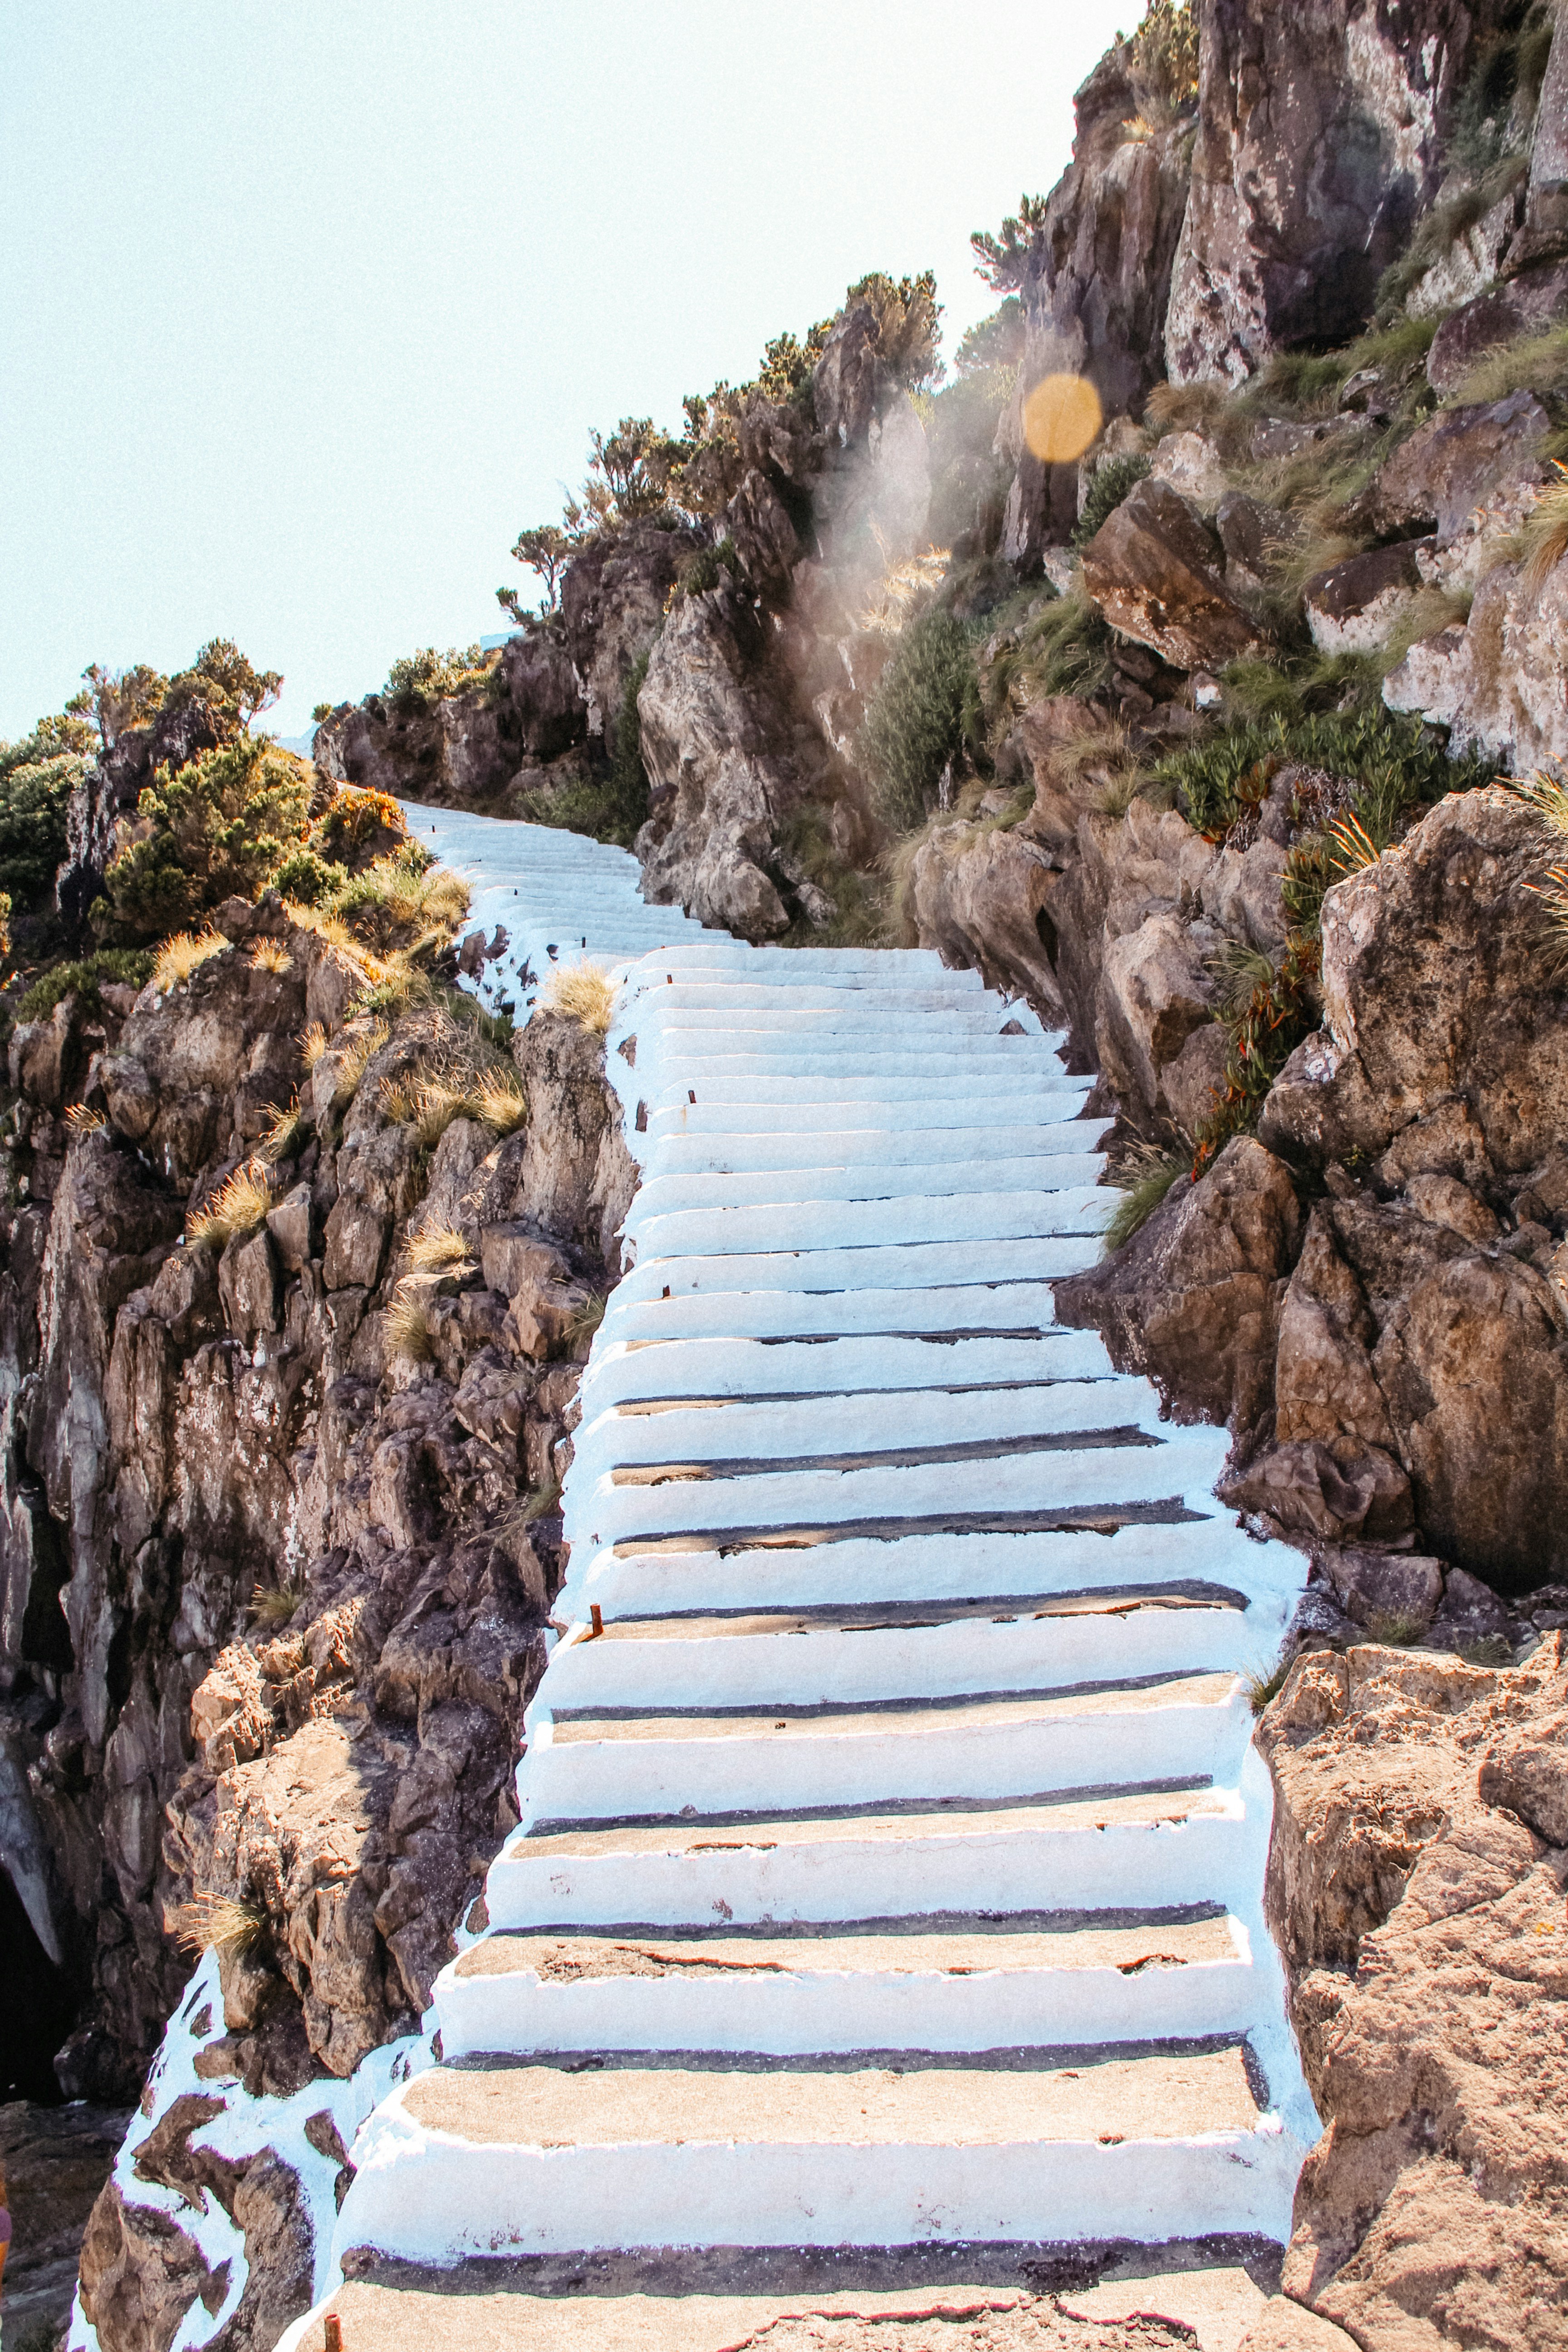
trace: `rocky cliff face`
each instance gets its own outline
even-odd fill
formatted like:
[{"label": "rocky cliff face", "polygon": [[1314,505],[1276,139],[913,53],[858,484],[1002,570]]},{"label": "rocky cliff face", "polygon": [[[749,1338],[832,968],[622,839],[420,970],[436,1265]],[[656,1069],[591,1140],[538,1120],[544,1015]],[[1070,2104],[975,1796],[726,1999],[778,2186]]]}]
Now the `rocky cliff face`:
[{"label": "rocky cliff face", "polygon": [[[121,1013],[100,1012],[102,1041],[83,1072],[86,1117],[61,1120],[56,1056],[14,1034],[20,1089],[10,1158],[20,1201],[6,1215],[3,1715],[15,1774],[3,1822],[8,1875],[26,1890],[81,2019],[58,2063],[68,2094],[132,2097],[201,1946],[217,1955],[219,2018],[206,2037],[202,2114],[170,2130],[161,2179],[188,2164],[181,2131],[221,2110],[227,2083],[253,2096],[301,2097],[411,2029],[510,1811],[510,1780],[560,1559],[559,1486],[593,1300],[610,1281],[631,1176],[596,1038],[563,1016],[541,1013],[520,1040],[515,1079],[475,1097],[477,1039],[436,1005],[387,1019],[350,1010],[365,982],[353,952],[292,920],[275,898],[222,910],[229,945],[162,996],[152,984]],[[153,2256],[172,2324],[203,2285],[202,2263],[169,2228],[139,2252],[100,2219],[88,2271],[104,2347],[142,2345]],[[263,1192],[226,1239],[183,1229],[267,1130]],[[218,2166],[215,2191],[243,2233],[277,2223],[279,2189]],[[286,2313],[273,2295],[233,2323],[232,2342],[268,2344]],[[68,997],[49,1026],[73,1035],[78,1007]]]}]

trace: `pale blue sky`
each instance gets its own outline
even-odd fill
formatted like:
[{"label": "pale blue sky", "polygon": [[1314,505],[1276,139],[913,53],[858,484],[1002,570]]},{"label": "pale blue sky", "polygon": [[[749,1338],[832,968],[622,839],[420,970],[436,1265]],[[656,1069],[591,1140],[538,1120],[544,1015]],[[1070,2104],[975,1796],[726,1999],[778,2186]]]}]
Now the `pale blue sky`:
[{"label": "pale blue sky", "polygon": [[507,554],[518,528],[558,514],[561,483],[581,479],[589,429],[634,412],[679,424],[680,394],[750,373],[768,336],[830,314],[865,270],[936,268],[950,339],[994,304],[972,270],[966,238],[1054,181],[1068,158],[1071,92],[1142,0],[671,0],[637,8],[622,0],[3,0],[0,39],[0,735],[14,737],[69,694],[89,660],[177,667],[216,634],[287,676],[274,726],[297,733],[316,701],[363,694],[416,645],[464,643],[500,626],[496,584],[534,585]]}]

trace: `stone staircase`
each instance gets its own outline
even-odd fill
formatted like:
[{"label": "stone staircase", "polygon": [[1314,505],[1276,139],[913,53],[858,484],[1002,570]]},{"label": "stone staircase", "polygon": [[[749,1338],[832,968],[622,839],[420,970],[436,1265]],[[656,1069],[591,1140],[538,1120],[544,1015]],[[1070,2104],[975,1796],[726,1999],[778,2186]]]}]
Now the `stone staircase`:
[{"label": "stone staircase", "polygon": [[[1173,2271],[1246,2281],[1288,2235],[1295,2175],[1317,2126],[1285,2020],[1281,1970],[1261,1913],[1270,1804],[1243,1677],[1273,1659],[1303,1580],[1299,1555],[1247,1539],[1212,1499],[1226,1434],[1165,1424],[1149,1384],[1114,1373],[1098,1339],[1055,1324],[1051,1282],[1091,1262],[1110,1203],[1082,1096],[1037,1022],[924,953],[758,951],[701,933],[641,960],[626,979],[607,1053],[643,1178],[626,1228],[636,1254],[594,1344],[563,1504],[572,1564],[518,1781],[521,1815],[436,1997],[441,2062],[396,2090],[363,2130],[335,2242],[344,2342],[721,2347],[789,2313],[992,2310],[1034,2287]],[[320,2308],[285,2343],[321,2344]]]},{"label": "stone staircase", "polygon": [[470,888],[469,929],[479,928],[493,940],[498,926],[506,933],[505,944],[475,979],[473,991],[489,1010],[511,1012],[520,1023],[526,1018],[552,966],[582,955],[616,966],[671,942],[713,937],[679,908],[648,907],[640,897],[640,869],[627,852],[564,830],[407,803],[401,803],[411,834],[467,881]]}]

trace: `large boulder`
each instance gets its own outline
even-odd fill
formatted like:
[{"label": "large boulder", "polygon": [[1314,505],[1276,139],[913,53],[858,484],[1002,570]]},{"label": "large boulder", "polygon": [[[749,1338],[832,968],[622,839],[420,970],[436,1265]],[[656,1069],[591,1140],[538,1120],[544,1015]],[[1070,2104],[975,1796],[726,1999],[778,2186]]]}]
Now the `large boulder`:
[{"label": "large boulder", "polygon": [[650,780],[654,810],[637,844],[650,904],[678,902],[700,919],[756,941],[784,931],[790,921],[779,891],[767,873],[777,829],[800,798],[801,786],[792,752],[793,730],[763,659],[764,646],[749,604],[726,586],[680,598],[655,650],[638,699],[643,759]]},{"label": "large boulder", "polygon": [[1165,480],[1152,476],[1137,484],[1082,551],[1083,586],[1114,629],[1151,648],[1179,670],[1215,669],[1259,647],[1257,627],[1224,585],[1219,545],[1196,514]]},{"label": "large boulder", "polygon": [[910,873],[910,901],[921,945],[935,948],[949,966],[981,970],[988,984],[1025,994],[1048,1022],[1061,1022],[1065,1007],[1046,941],[1052,937],[1048,905],[1056,878],[1046,853],[1023,833],[956,821],[931,826],[920,845]]},{"label": "large boulder", "polygon": [[1162,378],[1163,325],[1170,275],[1186,198],[1185,119],[1161,123],[1148,138],[1129,139],[1126,125],[1142,110],[1125,46],[1111,48],[1075,95],[1076,128],[1071,165],[1049,195],[1044,222],[1030,244],[1019,287],[1026,324],[1025,348],[1015,397],[1002,423],[1002,443],[1016,467],[1004,519],[1003,553],[1016,563],[1036,561],[1047,546],[1066,541],[1078,517],[1078,466],[1046,463],[1028,450],[1023,429],[1024,403],[1036,383],[1055,373],[1086,376],[1096,387],[1107,416],[1140,415],[1148,393]]},{"label": "large boulder", "polygon": [[1257,1428],[1272,1402],[1274,1357],[1288,1273],[1299,1244],[1303,1217],[1289,1170],[1251,1138],[1236,1138],[1197,1184],[1182,1178],[1129,1246],[1094,1269],[1056,1286],[1057,1309],[1063,1323],[1100,1329],[1118,1368],[1146,1373],[1159,1383],[1179,1417],[1228,1420],[1244,1434]]},{"label": "large boulder", "polygon": [[1481,579],[1466,625],[1451,625],[1415,644],[1384,682],[1384,699],[1389,708],[1447,728],[1454,755],[1476,751],[1496,758],[1518,772],[1568,759],[1568,675],[1560,655],[1568,635],[1568,563],[1567,559],[1556,565],[1539,590],[1533,590],[1516,562],[1500,562]]},{"label": "large boulder", "polygon": [[635,666],[658,637],[671,588],[700,543],[694,532],[641,521],[589,540],[573,557],[561,587],[561,617],[566,649],[580,680],[589,732],[601,736],[612,728]]},{"label": "large boulder", "polygon": [[1392,453],[1349,510],[1353,522],[1381,536],[1397,534],[1405,538],[1434,531],[1441,541],[1454,537],[1476,508],[1488,502],[1502,486],[1521,480],[1545,481],[1549,470],[1537,454],[1552,421],[1538,398],[1523,389],[1492,404],[1443,410],[1422,425]]},{"label": "large boulder", "polygon": [[1415,547],[1405,541],[1352,557],[1310,577],[1304,590],[1305,614],[1314,645],[1327,655],[1370,653],[1381,646],[1423,584]]},{"label": "large boulder", "polygon": [[1479,294],[1450,313],[1438,328],[1426,357],[1426,376],[1440,398],[1451,398],[1481,360],[1494,349],[1552,324],[1568,310],[1568,262],[1558,261],[1522,270],[1503,283]]},{"label": "large boulder", "polygon": [[[1568,2183],[1559,2119],[1568,2091],[1561,1839],[1568,1831],[1563,1636],[1552,1634],[1520,1669],[1493,1673],[1446,1658],[1370,1645],[1300,1659],[1259,1728],[1276,1793],[1268,1903],[1289,1970],[1291,2013],[1308,2079],[1326,2128],[1300,2174],[1283,2279],[1286,2294],[1362,2347],[1547,2344],[1568,2295]],[[1311,2333],[1278,2341],[1317,2345]]]},{"label": "large boulder", "polygon": [[1415,219],[1437,191],[1451,105],[1469,69],[1477,44],[1508,15],[1500,0],[1420,0],[1398,12],[1368,12],[1352,0],[1310,0],[1284,8],[1268,0],[1228,0],[1202,11],[1199,132],[1165,328],[1165,357],[1172,380],[1247,379],[1276,348],[1344,344],[1370,318],[1380,272],[1405,252]]},{"label": "large boulder", "polygon": [[1399,1132],[1443,1100],[1466,1103],[1500,1171],[1523,1171],[1562,1140],[1568,1088],[1567,979],[1554,971],[1541,902],[1531,888],[1549,856],[1542,828],[1521,800],[1499,786],[1447,797],[1413,829],[1400,846],[1330,889],[1322,908],[1324,1027],[1294,1051],[1267,1100],[1260,1133],[1269,1145],[1325,1160],[1384,1152]]}]

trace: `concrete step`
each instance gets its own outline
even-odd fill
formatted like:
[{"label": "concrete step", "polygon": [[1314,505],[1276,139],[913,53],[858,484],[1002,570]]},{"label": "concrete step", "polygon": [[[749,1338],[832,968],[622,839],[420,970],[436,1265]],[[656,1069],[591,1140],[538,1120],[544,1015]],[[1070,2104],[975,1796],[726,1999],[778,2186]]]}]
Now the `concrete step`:
[{"label": "concrete step", "polygon": [[1245,1927],[1215,1904],[1136,1921],[1038,1914],[804,1924],[786,1936],[769,1927],[738,1933],[723,1927],[597,1935],[517,1933],[486,1935],[440,1973],[434,1993],[447,2060],[484,2053],[687,2049],[797,2054],[893,2047],[956,2053],[993,2046],[1090,2046],[1104,2040],[1130,2042],[1246,2033],[1260,1999]]},{"label": "concrete step", "polygon": [[635,1343],[613,1340],[588,1369],[579,1395],[584,1426],[607,1407],[700,1398],[754,1397],[784,1402],[794,1398],[941,1389],[957,1392],[1064,1381],[1101,1381],[1118,1378],[1098,1333],[1059,1331],[1024,1338],[941,1340],[891,1336],[772,1342],[722,1339]]},{"label": "concrete step", "polygon": [[340,2239],[433,2262],[505,2249],[520,2253],[678,2243],[700,2213],[704,2241],[719,2244],[900,2244],[1034,2236],[1045,2213],[1063,2237],[1105,2235],[1112,2220],[1149,2242],[1213,2231],[1283,2233],[1300,2151],[1257,2105],[1241,2043],[1155,2055],[1106,2055],[1087,2065],[1056,2064],[1053,2052],[1010,2051],[995,2064],[903,2052],[868,2053],[874,2063],[742,2066],[709,2063],[468,2064],[425,2074],[393,2095],[362,2134],[360,2164],[341,2218]]}]

